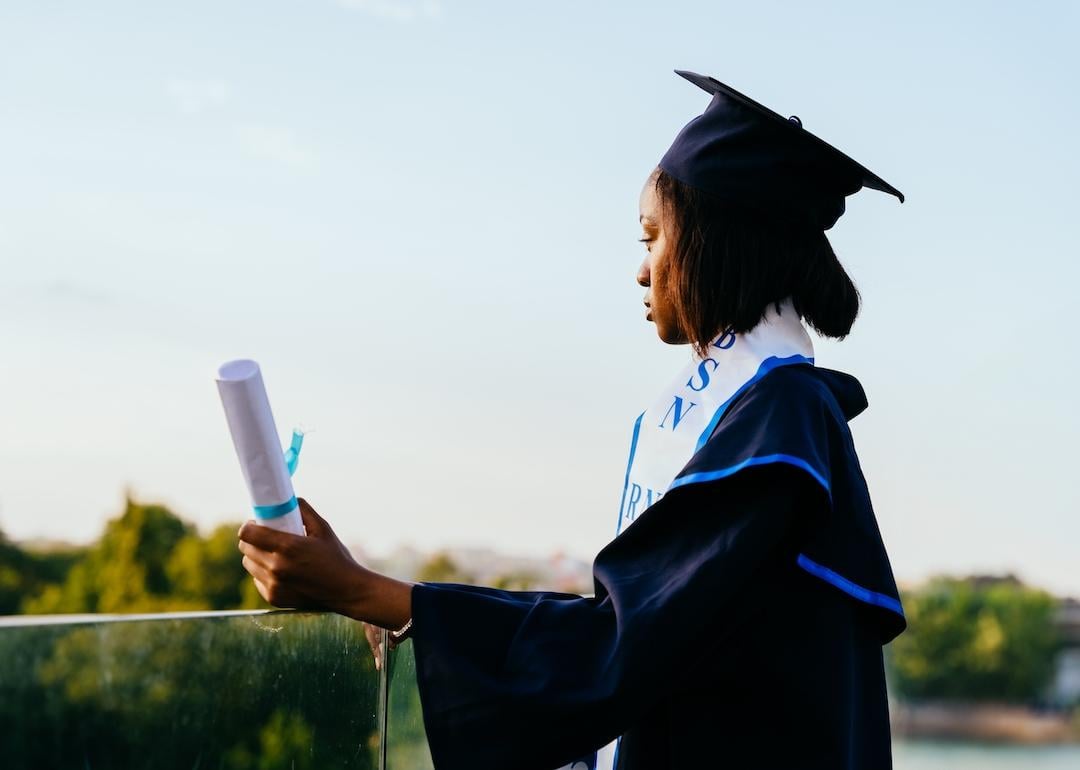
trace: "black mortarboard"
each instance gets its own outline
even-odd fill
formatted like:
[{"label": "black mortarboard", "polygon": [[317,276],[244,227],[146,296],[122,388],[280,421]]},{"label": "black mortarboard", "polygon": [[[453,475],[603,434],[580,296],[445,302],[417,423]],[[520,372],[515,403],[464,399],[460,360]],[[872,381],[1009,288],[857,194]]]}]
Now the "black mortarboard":
[{"label": "black mortarboard", "polygon": [[824,230],[830,228],[845,210],[845,198],[865,186],[894,195],[903,203],[904,194],[852,159],[806,130],[797,116],[787,119],[711,77],[676,69],[676,73],[714,96],[703,113],[685,125],[659,163],[659,167],[679,181],[731,203],[733,209],[755,212],[775,219],[799,221]]}]

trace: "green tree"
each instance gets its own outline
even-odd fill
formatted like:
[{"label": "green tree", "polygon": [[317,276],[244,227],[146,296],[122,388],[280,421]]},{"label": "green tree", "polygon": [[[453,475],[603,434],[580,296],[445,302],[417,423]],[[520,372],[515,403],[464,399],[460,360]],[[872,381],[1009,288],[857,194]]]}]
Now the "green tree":
[{"label": "green tree", "polygon": [[194,533],[189,534],[179,541],[169,557],[165,571],[171,584],[174,595],[179,599],[203,606],[208,609],[225,609],[241,607],[245,604],[245,588],[248,583],[254,585],[242,564],[242,557],[237,547],[237,534],[238,524],[223,524],[215,529],[205,539]]},{"label": "green tree", "polygon": [[180,541],[194,532],[193,528],[163,506],[140,504],[128,497],[123,514],[109,522],[102,537],[68,573],[62,584],[48,588],[38,596],[27,601],[22,609],[30,613],[133,612],[142,611],[146,612],[180,608],[170,598],[174,588],[166,569],[170,556]]},{"label": "green tree", "polygon": [[[55,554],[24,554],[12,545],[8,550],[18,556],[5,556],[4,544],[0,541],[0,610],[6,605],[27,613],[150,612],[205,609],[268,608],[245,570],[237,546],[237,524],[222,524],[203,539],[193,527],[164,506],[139,503],[128,497],[121,515],[109,521],[99,542],[79,552]],[[36,583],[16,582],[12,575],[26,573],[22,564],[32,557],[41,577]]]},{"label": "green tree", "polygon": [[899,696],[911,699],[932,698],[961,700],[1026,701],[1037,697],[1053,675],[1055,655],[1061,643],[1053,618],[1058,602],[1047,592],[1027,587],[1014,579],[986,580],[938,577],[917,590],[905,593],[904,600],[909,629],[887,648],[890,681]]},{"label": "green tree", "polygon": [[4,535],[0,532],[0,614],[11,614],[16,612],[25,590],[23,577],[28,560],[27,556],[24,551],[6,540]]},{"label": "green tree", "polygon": [[71,566],[85,555],[86,549],[67,547],[51,551],[40,552],[23,548],[11,542],[0,531],[0,615],[14,614],[20,611],[21,604],[27,596],[41,593],[51,586],[57,586],[62,583]]}]

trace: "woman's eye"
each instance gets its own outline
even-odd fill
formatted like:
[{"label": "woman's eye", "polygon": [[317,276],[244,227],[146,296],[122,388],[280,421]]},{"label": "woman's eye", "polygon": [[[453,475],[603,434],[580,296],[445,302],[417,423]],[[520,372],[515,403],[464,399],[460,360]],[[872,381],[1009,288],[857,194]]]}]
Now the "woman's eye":
[{"label": "woman's eye", "polygon": [[654,240],[656,239],[650,238],[642,238],[637,240],[645,244],[647,249],[649,248],[648,245],[649,244]]}]

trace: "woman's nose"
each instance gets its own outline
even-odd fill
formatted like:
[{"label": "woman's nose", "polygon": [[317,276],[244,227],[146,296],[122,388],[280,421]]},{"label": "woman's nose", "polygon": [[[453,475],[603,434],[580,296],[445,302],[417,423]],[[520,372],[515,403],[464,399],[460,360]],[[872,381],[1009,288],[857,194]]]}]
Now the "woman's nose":
[{"label": "woman's nose", "polygon": [[646,258],[639,267],[636,277],[637,282],[641,286],[646,287],[650,286],[650,271],[648,261]]}]

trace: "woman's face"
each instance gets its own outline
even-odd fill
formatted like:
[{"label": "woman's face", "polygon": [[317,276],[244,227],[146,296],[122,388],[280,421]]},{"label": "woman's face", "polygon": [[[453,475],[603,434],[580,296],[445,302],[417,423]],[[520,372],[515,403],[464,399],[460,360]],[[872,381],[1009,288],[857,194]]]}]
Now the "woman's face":
[{"label": "woman's face", "polygon": [[669,344],[681,344],[687,342],[677,322],[670,284],[670,255],[674,247],[674,235],[670,220],[655,189],[656,170],[646,181],[641,193],[639,203],[641,225],[643,234],[641,240],[646,245],[647,253],[637,273],[637,283],[646,288],[644,303],[647,309],[646,320],[654,322],[660,339]]}]

